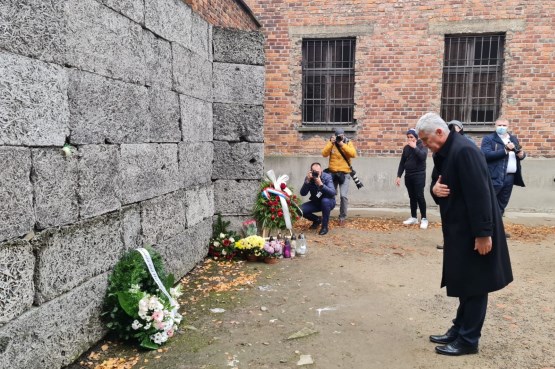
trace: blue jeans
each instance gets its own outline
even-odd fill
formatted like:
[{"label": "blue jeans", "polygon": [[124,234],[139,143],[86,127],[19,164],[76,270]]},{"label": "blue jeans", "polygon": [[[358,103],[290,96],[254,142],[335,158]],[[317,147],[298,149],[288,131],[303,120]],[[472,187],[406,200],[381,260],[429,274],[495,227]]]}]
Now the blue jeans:
[{"label": "blue jeans", "polygon": [[514,183],[514,174],[506,174],[504,181],[502,186],[495,188],[495,190],[499,206],[502,214],[504,213],[505,209],[508,204],[512,191]]},{"label": "blue jeans", "polygon": [[336,203],[335,198],[324,198],[317,200],[313,200],[303,203],[301,207],[303,213],[303,217],[313,222],[319,222],[321,218],[313,213],[322,211],[322,218],[321,220],[322,224],[322,228],[328,228],[329,219],[331,210],[335,207]]}]

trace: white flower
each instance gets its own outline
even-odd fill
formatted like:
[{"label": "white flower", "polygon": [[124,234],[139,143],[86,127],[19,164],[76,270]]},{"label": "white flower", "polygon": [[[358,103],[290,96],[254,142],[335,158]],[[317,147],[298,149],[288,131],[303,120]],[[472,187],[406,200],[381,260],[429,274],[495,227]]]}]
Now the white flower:
[{"label": "white flower", "polygon": [[127,290],[131,293],[136,293],[140,292],[140,285],[138,284],[132,284],[129,290]]},{"label": "white flower", "polygon": [[234,242],[235,242],[234,238],[232,237],[228,239],[230,240],[229,241],[233,243]]},{"label": "white flower", "polygon": [[139,302],[139,311],[147,311],[148,309],[148,295],[144,296]]},{"label": "white flower", "polygon": [[144,326],[144,330],[146,330],[150,329],[151,325],[150,321],[149,323],[148,323]]},{"label": "white flower", "polygon": [[159,332],[155,334],[150,336],[151,340],[155,343],[159,345],[167,341],[168,339],[168,335],[164,332]]},{"label": "white flower", "polygon": [[222,251],[222,255],[224,255],[224,257],[227,253],[227,252],[224,248]]},{"label": "white flower", "polygon": [[163,306],[160,302],[157,296],[151,296],[148,301],[148,306],[149,310],[162,310],[163,308]]},{"label": "white flower", "polygon": [[175,299],[176,299],[183,295],[182,289],[180,284],[175,288],[170,288],[170,295]]},{"label": "white flower", "polygon": [[225,238],[226,235],[224,233],[220,233],[220,236],[218,236],[222,239]]},{"label": "white flower", "polygon": [[215,241],[214,240],[213,245],[217,247],[218,246],[221,244],[217,241]]},{"label": "white flower", "polygon": [[132,324],[132,328],[135,330],[136,330],[142,327],[143,326],[138,320],[134,320]]}]

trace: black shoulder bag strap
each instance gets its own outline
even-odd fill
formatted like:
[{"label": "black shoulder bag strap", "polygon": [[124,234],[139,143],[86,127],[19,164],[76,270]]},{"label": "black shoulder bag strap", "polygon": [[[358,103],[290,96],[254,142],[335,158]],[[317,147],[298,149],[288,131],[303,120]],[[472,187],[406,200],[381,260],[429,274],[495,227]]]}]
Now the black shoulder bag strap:
[{"label": "black shoulder bag strap", "polygon": [[345,155],[337,143],[335,143],[336,146],[339,152],[343,158],[347,163],[348,164],[351,171],[352,173],[353,169],[351,165],[350,162]]}]

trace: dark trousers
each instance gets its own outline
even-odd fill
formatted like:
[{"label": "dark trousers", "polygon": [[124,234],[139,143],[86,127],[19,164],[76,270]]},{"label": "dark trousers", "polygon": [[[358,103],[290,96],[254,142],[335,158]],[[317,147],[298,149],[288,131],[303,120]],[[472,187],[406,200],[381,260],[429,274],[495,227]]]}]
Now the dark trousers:
[{"label": "dark trousers", "polygon": [[495,188],[497,198],[500,209],[502,214],[504,213],[505,209],[508,204],[512,191],[514,183],[514,174],[506,174],[504,181],[502,186]]},{"label": "dark trousers", "polygon": [[320,222],[320,217],[314,214],[313,213],[322,211],[322,227],[327,228],[328,226],[330,215],[331,210],[335,207],[336,203],[335,198],[323,198],[318,200],[313,200],[303,203],[301,207],[303,213],[303,217],[311,221],[316,222]]},{"label": "dark trousers", "polygon": [[459,305],[456,317],[453,321],[453,326],[451,329],[453,332],[458,334],[458,339],[463,341],[463,343],[472,346],[477,346],[481,335],[481,330],[485,319],[487,307],[488,294],[481,295],[464,297],[459,297]]},{"label": "dark trousers", "polygon": [[418,174],[418,175],[405,176],[405,185],[408,191],[410,201],[411,217],[416,218],[417,216],[417,205],[420,209],[421,217],[426,219],[426,204],[424,195],[425,179],[425,173],[421,174],[423,175]]}]

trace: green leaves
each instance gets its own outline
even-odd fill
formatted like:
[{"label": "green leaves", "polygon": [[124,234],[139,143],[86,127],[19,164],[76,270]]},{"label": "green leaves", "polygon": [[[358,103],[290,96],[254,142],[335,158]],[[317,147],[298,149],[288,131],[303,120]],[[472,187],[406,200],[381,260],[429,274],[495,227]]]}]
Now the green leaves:
[{"label": "green leaves", "polygon": [[117,292],[117,295],[119,304],[126,314],[133,318],[139,318],[138,311],[138,306],[139,302],[146,294],[143,292],[134,293],[123,291]]}]

